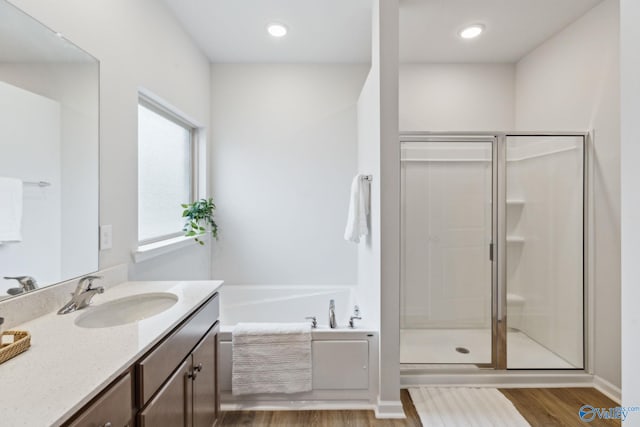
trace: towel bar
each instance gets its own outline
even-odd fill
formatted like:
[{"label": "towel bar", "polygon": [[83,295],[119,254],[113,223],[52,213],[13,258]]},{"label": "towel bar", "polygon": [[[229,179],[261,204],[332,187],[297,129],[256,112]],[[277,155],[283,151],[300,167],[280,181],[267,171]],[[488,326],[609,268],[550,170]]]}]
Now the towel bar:
[{"label": "towel bar", "polygon": [[31,181],[26,181],[22,183],[25,185],[44,187],[52,186],[51,185],[51,183],[44,181],[33,182]]}]

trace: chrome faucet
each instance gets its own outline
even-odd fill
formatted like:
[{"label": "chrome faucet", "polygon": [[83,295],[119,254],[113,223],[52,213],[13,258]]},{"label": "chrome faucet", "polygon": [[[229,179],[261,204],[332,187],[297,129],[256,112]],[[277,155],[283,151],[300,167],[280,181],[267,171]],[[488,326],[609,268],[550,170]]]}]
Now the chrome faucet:
[{"label": "chrome faucet", "polygon": [[311,327],[312,329],[316,329],[317,327],[317,320],[316,316],[308,316],[310,317],[305,317],[306,320],[310,320],[311,322]]},{"label": "chrome faucet", "polygon": [[6,292],[10,295],[15,295],[37,289],[38,287],[36,280],[30,276],[24,276],[6,277],[5,275],[4,279],[9,280],[17,280],[21,287],[15,288],[11,288]]},{"label": "chrome faucet", "polygon": [[329,327],[332,328],[336,328],[337,326],[335,315],[335,303],[333,299],[330,300],[329,313]]},{"label": "chrome faucet", "polygon": [[[87,276],[80,279],[75,292],[71,294],[72,296],[71,300],[58,311],[58,314],[66,314],[85,308],[90,304],[92,297],[96,294],[101,294],[104,292],[104,288],[100,286],[93,288],[93,280],[100,279],[102,278],[99,276]],[[85,283],[89,283],[88,284],[85,289]]]},{"label": "chrome faucet", "polygon": [[354,312],[353,316],[350,317],[349,324],[349,328],[355,328],[355,320],[361,320],[362,318],[360,315],[360,310],[358,305],[355,305],[354,308]]}]

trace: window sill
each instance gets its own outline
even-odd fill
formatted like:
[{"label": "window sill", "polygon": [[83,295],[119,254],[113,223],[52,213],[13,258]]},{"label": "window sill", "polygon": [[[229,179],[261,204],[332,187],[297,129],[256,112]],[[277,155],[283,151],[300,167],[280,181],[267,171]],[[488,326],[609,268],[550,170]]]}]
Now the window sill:
[{"label": "window sill", "polygon": [[[137,249],[132,252],[134,263],[139,263],[156,257],[165,254],[191,246],[200,246],[194,241],[195,237],[181,236],[164,240],[157,242],[141,245]],[[206,243],[210,241],[210,234],[206,234],[198,238]]]}]

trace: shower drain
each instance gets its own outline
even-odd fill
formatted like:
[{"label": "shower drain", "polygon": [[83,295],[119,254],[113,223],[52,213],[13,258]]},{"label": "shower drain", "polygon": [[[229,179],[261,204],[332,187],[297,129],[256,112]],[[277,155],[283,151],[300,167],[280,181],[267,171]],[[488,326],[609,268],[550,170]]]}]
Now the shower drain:
[{"label": "shower drain", "polygon": [[470,352],[470,350],[466,348],[462,347],[456,347],[455,350],[460,353],[465,354],[471,353]]}]

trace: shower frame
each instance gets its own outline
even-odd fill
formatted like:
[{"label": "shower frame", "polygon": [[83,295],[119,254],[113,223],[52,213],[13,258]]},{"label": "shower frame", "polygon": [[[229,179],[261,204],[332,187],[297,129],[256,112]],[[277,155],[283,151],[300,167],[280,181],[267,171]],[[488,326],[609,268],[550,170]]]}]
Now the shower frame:
[{"label": "shower frame", "polygon": [[[583,331],[583,368],[569,369],[528,369],[532,371],[554,371],[583,372],[588,373],[592,371],[591,356],[593,352],[592,341],[588,337],[593,329],[592,312],[593,295],[590,270],[592,255],[589,251],[589,242],[594,234],[589,221],[593,207],[590,195],[591,191],[590,173],[591,167],[593,131],[523,132],[400,132],[399,145],[405,142],[435,142],[492,143],[492,198],[491,202],[492,214],[492,240],[490,244],[490,255],[492,278],[491,312],[492,316],[492,348],[491,363],[475,365],[480,368],[507,371],[507,261],[506,257],[507,239],[507,230],[506,211],[507,207],[506,164],[506,141],[508,137],[582,137],[583,149],[583,207],[582,283],[583,305],[582,315]],[[510,370],[525,371],[511,368]]]}]

